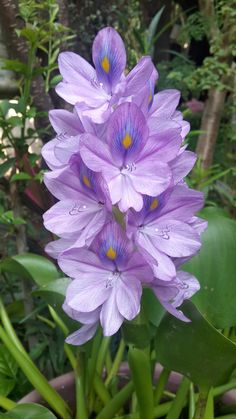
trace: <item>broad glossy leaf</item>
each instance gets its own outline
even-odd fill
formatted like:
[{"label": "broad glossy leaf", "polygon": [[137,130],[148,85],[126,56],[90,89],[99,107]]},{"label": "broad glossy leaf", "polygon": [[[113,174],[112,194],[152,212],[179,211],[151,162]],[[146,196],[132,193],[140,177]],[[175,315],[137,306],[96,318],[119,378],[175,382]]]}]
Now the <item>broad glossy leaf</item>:
[{"label": "broad glossy leaf", "polygon": [[236,325],[236,221],[229,218],[220,210],[216,208],[209,208],[202,211],[202,216],[208,220],[208,228],[203,234],[203,245],[199,254],[184,266],[184,269],[194,274],[200,282],[201,286],[201,290],[194,296],[193,300],[196,305],[204,316],[217,328],[224,328]]},{"label": "broad glossy leaf", "polygon": [[0,413],[0,418],[5,419],[56,419],[56,416],[46,408],[37,404],[19,404],[18,406],[6,413]]},{"label": "broad glossy leaf", "polygon": [[182,307],[184,312],[192,321],[188,323],[183,322],[177,319],[170,314],[166,314],[157,330],[156,345],[157,358],[163,366],[171,370],[177,371],[183,374],[196,384],[203,388],[207,388],[225,383],[236,366],[236,345],[226,338],[213,327],[200,313],[191,302],[187,301]]},{"label": "broad glossy leaf", "polygon": [[14,378],[15,378],[18,369],[18,365],[8,350],[4,345],[0,345],[0,373],[1,377],[3,375],[7,377]]},{"label": "broad glossy leaf", "polygon": [[16,380],[7,378],[0,377],[0,396],[4,396],[4,397],[8,396],[8,394],[12,391],[15,386],[16,382]]},{"label": "broad glossy leaf", "polygon": [[40,286],[47,284],[53,281],[59,277],[59,273],[56,268],[54,264],[46,258],[42,256],[29,253],[25,253],[23,254],[17,255],[3,260],[0,265],[0,269],[4,271],[14,273],[18,275],[27,279],[32,280]]},{"label": "broad glossy leaf", "polygon": [[144,312],[147,318],[151,323],[157,327],[160,323],[165,313],[165,310],[157,298],[154,294],[151,289],[147,288],[143,290],[142,301],[142,306],[144,310]]}]

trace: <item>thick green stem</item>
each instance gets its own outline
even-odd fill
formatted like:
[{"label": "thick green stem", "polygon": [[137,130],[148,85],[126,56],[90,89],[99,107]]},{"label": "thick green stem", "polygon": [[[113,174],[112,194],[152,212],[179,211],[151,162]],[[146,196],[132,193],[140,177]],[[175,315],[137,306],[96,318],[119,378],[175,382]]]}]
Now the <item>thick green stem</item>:
[{"label": "thick green stem", "polygon": [[114,419],[115,416],[123,406],[129,398],[130,398],[133,391],[134,387],[132,382],[130,382],[126,385],[110,400],[98,415],[95,419]]},{"label": "thick green stem", "polygon": [[166,418],[167,419],[178,419],[180,416],[182,410],[186,403],[187,394],[189,390],[190,382],[187,378],[183,378],[183,379],[180,385],[176,394],[176,396],[172,403],[171,407]]},{"label": "thick green stem", "polygon": [[112,367],[105,381],[105,385],[108,386],[112,379],[112,378],[116,376],[123,358],[123,356],[125,348],[125,344],[123,339],[121,339],[116,355],[113,362]]},{"label": "thick green stem", "polygon": [[0,407],[8,411],[12,409],[18,405],[13,401],[5,397],[0,395]]},{"label": "thick green stem", "polygon": [[154,419],[154,404],[153,397],[152,378],[150,357],[148,351],[146,350],[134,348],[130,344],[128,356],[128,360],[131,371],[132,377],[138,402],[138,408],[140,416],[140,419]]},{"label": "thick green stem", "polygon": [[84,388],[84,371],[83,358],[82,353],[78,353],[75,382],[76,380],[76,419],[88,419],[87,407],[86,404]]},{"label": "thick green stem", "polygon": [[209,390],[200,390],[199,396],[198,399],[194,416],[194,419],[204,419],[205,417],[205,412],[208,398]]},{"label": "thick green stem", "polygon": [[156,407],[160,402],[166,385],[167,384],[170,373],[170,371],[164,368],[163,369],[159,377],[156,387],[154,391],[154,403]]},{"label": "thick green stem", "polygon": [[105,360],[108,348],[110,343],[111,337],[103,337],[101,345],[99,351],[98,355],[97,360],[96,368],[98,375],[101,375],[103,370]]},{"label": "thick green stem", "polygon": [[96,373],[95,372],[94,383],[94,388],[97,394],[104,405],[106,405],[111,399],[111,398],[110,394],[105,385],[101,377]]}]

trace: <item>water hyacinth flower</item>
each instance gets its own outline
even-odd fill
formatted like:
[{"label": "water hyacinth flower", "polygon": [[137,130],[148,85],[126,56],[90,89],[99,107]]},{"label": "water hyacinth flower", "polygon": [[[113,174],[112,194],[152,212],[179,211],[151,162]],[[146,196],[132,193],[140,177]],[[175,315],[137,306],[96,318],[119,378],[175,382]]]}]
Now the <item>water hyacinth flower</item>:
[{"label": "water hyacinth flower", "polygon": [[76,345],[82,344],[93,337],[100,324],[106,337],[117,332],[124,322],[133,320],[140,312],[143,287],[149,287],[166,310],[183,321],[190,321],[179,308],[185,299],[189,299],[200,288],[197,279],[180,269],[182,265],[199,251],[201,245],[200,236],[206,227],[206,222],[195,215],[203,205],[203,193],[189,189],[184,179],[192,168],[196,159],[195,154],[187,150],[184,140],[189,130],[189,125],[177,109],[180,97],[179,91],[171,89],[154,94],[157,72],[149,57],[143,57],[129,73],[125,76],[126,56],[123,40],[113,28],[104,28],[98,33],[93,45],[93,67],[81,57],[70,52],[60,54],[59,66],[63,79],[56,89],[59,95],[74,106],[72,112],[57,110],[50,112],[50,120],[57,134],[54,139],[44,146],[42,153],[51,171],[45,174],[45,184],[58,202],[44,214],[44,226],[57,236],[57,240],[48,244],[46,250],[51,256],[57,259],[61,270],[71,278],[63,307],[67,315],[83,325],[67,338],[67,342]]},{"label": "water hyacinth flower", "polygon": [[142,284],[151,282],[153,277],[152,271],[149,266],[145,261],[141,254],[134,250],[133,243],[129,241],[125,233],[117,223],[113,221],[107,224],[99,234],[93,243],[90,249],[79,250],[75,248],[63,253],[59,258],[59,265],[63,271],[73,279],[68,288],[66,302],[67,306],[74,310],[78,310],[83,313],[88,313],[100,308],[100,321],[105,335],[109,336],[115,333],[120,327],[124,319],[131,320],[135,318],[140,310],[140,303],[142,291]]},{"label": "water hyacinth flower", "polygon": [[95,122],[101,123],[105,121],[112,111],[114,105],[116,105],[123,96],[127,98],[138,94],[141,86],[142,88],[148,81],[150,77],[154,72],[157,79],[157,72],[149,57],[143,57],[134,69],[125,77],[124,71],[126,66],[126,54],[123,42],[119,34],[113,28],[109,27],[101,30],[96,37],[93,44],[92,55],[95,68],[91,66],[88,62],[78,55],[71,52],[64,52],[59,55],[59,70],[64,80],[58,84],[56,88],[57,94],[71,104],[82,104],[81,110],[84,116],[88,116]]}]

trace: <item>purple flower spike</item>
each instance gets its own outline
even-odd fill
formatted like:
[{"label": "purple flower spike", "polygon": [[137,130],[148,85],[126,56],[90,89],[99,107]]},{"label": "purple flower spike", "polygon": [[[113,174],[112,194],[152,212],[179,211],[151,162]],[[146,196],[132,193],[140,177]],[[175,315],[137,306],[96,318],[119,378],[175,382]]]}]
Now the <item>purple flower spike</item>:
[{"label": "purple flower spike", "polygon": [[143,114],[135,104],[131,103],[124,103],[118,107],[112,116],[109,122],[107,140],[108,145],[102,143],[94,137],[86,134],[81,137],[81,156],[87,166],[92,170],[97,171],[101,171],[108,185],[111,198],[112,204],[118,203],[119,207],[122,212],[126,212],[131,207],[138,211],[142,209],[143,203],[142,194],[154,196],[163,192],[169,185],[171,181],[171,172],[166,160],[168,160],[168,154],[166,154],[166,158],[162,160],[162,149],[175,135],[176,140],[177,150],[180,147],[181,139],[177,131],[169,131],[165,133],[165,138],[152,137],[148,138],[148,132],[145,120]]},{"label": "purple flower spike", "polygon": [[56,258],[62,270],[72,279],[66,293],[66,299],[63,307],[68,316],[83,325],[66,339],[72,345],[81,345],[93,337],[100,323],[106,336],[116,333],[124,321],[133,320],[139,313],[143,286],[150,287],[165,309],[182,321],[189,321],[179,308],[184,300],[190,298],[199,288],[199,283],[193,276],[179,270],[183,264],[199,251],[201,245],[200,236],[208,224],[194,214],[203,207],[203,194],[188,188],[185,179],[196,161],[196,154],[186,150],[184,140],[189,131],[189,124],[177,109],[181,93],[174,89],[165,90],[155,94],[155,87],[158,74],[149,56],[142,57],[133,69],[125,76],[126,56],[124,44],[119,34],[112,27],[101,29],[94,40],[92,54],[95,68],[80,56],[70,52],[64,52],[59,55],[59,67],[63,80],[56,87],[57,93],[73,106],[73,112],[62,110],[51,111],[49,115],[50,121],[57,134],[55,138],[43,147],[42,154],[51,171],[45,174],[45,184],[58,202],[44,214],[44,223],[47,229],[58,236],[57,240],[48,244],[46,250],[50,256]]}]

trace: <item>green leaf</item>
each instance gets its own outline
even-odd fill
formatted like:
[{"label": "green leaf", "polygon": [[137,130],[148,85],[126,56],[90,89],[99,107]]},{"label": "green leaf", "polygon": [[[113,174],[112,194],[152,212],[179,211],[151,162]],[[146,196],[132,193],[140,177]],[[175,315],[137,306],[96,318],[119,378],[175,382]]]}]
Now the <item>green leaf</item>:
[{"label": "green leaf", "polygon": [[40,405],[31,403],[33,404],[19,404],[18,406],[6,413],[2,413],[0,414],[0,418],[5,419],[23,419],[21,418],[28,419],[56,419],[56,416],[46,408]]},{"label": "green leaf", "polygon": [[200,253],[185,265],[184,269],[194,274],[200,282],[201,288],[199,292],[194,296],[193,301],[202,313],[215,327],[220,328],[230,327],[236,325],[236,283],[235,279],[236,265],[236,221],[224,215],[223,211],[216,208],[206,208],[201,215],[208,220],[208,227],[202,236],[203,244]]},{"label": "green leaf", "polygon": [[142,300],[142,304],[145,314],[147,318],[154,326],[158,327],[165,313],[165,310],[151,289],[147,288],[143,290]]},{"label": "green leaf", "polygon": [[22,172],[18,172],[20,173],[16,173],[11,177],[10,182],[16,181],[27,180],[31,180],[32,178],[28,173]]},{"label": "green leaf", "polygon": [[12,379],[0,377],[0,395],[5,397],[9,395],[15,386],[16,382],[14,379]]},{"label": "green leaf", "polygon": [[64,312],[62,308],[65,298],[66,290],[70,282],[70,278],[59,278],[49,283],[44,285],[32,293],[36,296],[39,296],[51,306],[52,306],[69,328],[71,330],[75,324],[78,330],[78,323],[70,319]]},{"label": "green leaf", "polygon": [[0,103],[0,113],[5,117],[7,114],[9,110],[12,106],[12,104],[8,101],[10,100],[1,100]]},{"label": "green leaf", "polygon": [[138,348],[144,348],[148,346],[152,337],[152,331],[148,324],[145,323],[141,324],[136,324],[132,322],[124,322],[122,326],[122,334],[124,339],[126,343],[135,345]]},{"label": "green leaf", "polygon": [[22,125],[23,122],[21,117],[17,116],[13,116],[7,119],[7,123],[13,127],[19,126],[23,126]]},{"label": "green leaf", "polygon": [[11,378],[15,378],[18,368],[18,366],[16,362],[5,346],[1,345],[0,346],[0,374]]},{"label": "green leaf", "polygon": [[152,19],[150,24],[148,28],[148,33],[147,38],[148,44],[150,48],[153,47],[153,43],[154,37],[155,36],[157,27],[163,12],[165,8],[165,6],[163,6],[155,15]]},{"label": "green leaf", "polygon": [[196,384],[202,389],[208,389],[212,386],[216,386],[225,383],[228,379],[236,365],[236,345],[219,333],[200,313],[192,303],[189,301],[183,305],[183,310],[186,315],[192,321],[188,323],[183,322],[168,313],[163,319],[157,331],[156,342],[156,348],[157,358],[163,366],[171,370],[180,372]]},{"label": "green leaf", "polygon": [[48,284],[54,280],[59,277],[59,273],[53,263],[44,257],[37,255],[29,253],[25,253],[23,254],[17,255],[3,260],[0,265],[0,270],[16,274],[20,276],[33,281],[40,286]]},{"label": "green leaf", "polygon": [[0,165],[0,178],[4,176],[6,172],[14,166],[15,162],[15,158],[10,158],[8,159]]}]

